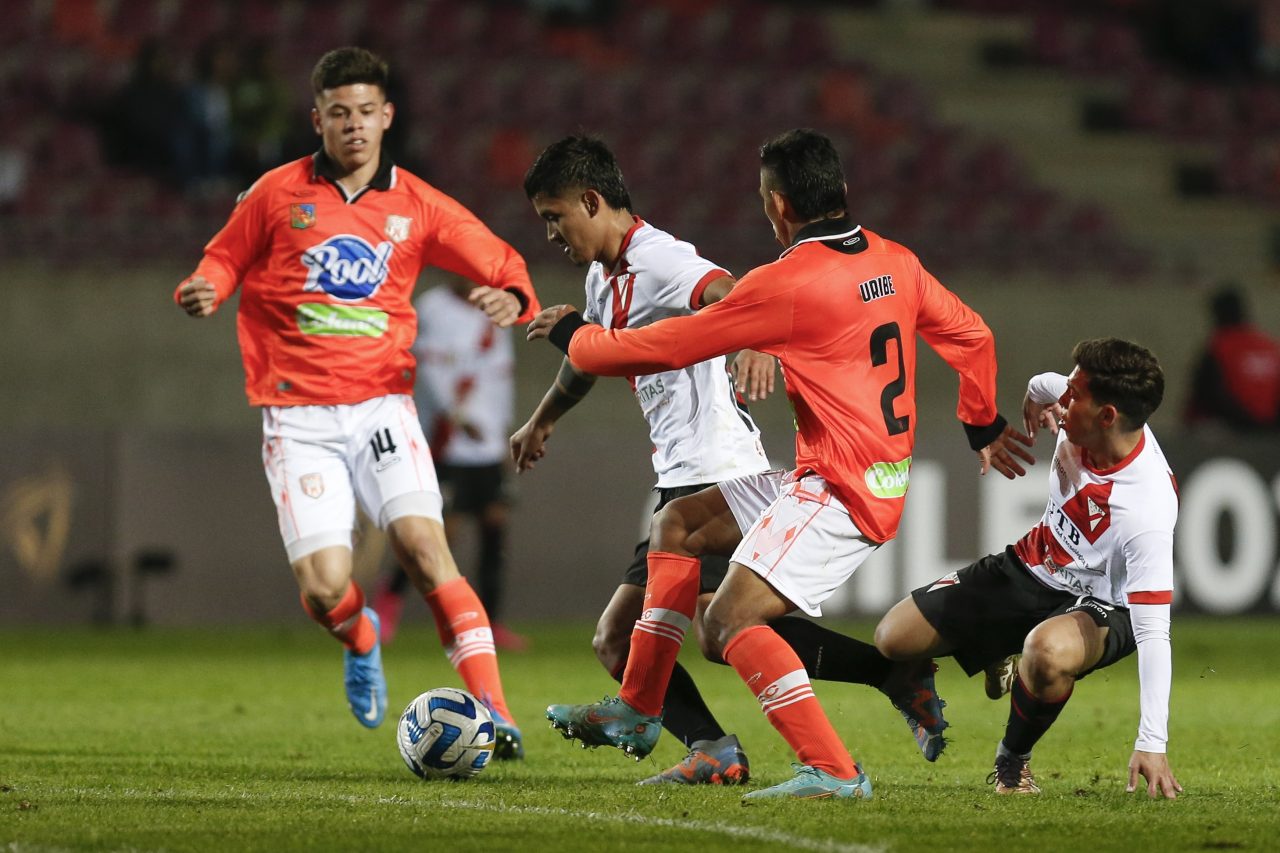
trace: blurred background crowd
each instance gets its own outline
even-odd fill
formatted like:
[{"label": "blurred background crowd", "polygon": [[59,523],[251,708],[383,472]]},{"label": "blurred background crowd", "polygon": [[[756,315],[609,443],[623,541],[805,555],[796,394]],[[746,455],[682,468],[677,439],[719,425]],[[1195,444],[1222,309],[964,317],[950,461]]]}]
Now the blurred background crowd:
[{"label": "blurred background crowd", "polygon": [[[391,62],[396,119],[388,141],[394,159],[460,200],[527,257],[544,304],[581,299],[581,275],[550,250],[520,184],[541,146],[579,129],[603,136],[617,154],[639,213],[739,275],[777,256],[757,196],[758,144],[788,127],[812,126],[835,138],[844,158],[853,218],[906,246],[989,321],[1000,345],[1002,409],[1014,410],[1029,373],[1062,368],[1075,340],[1111,333],[1144,342],[1162,358],[1170,388],[1153,422],[1190,490],[1186,542],[1211,542],[1179,564],[1219,567],[1203,578],[1200,606],[1221,590],[1236,590],[1221,610],[1280,609],[1276,508],[1280,500],[1280,286],[1280,4],[1271,0],[828,0],[6,0],[0,36],[0,98],[11,121],[0,124],[0,367],[0,434],[11,451],[0,463],[0,577],[13,592],[0,613],[69,614],[54,587],[75,565],[187,566],[164,599],[172,620],[217,618],[217,603],[197,578],[234,567],[245,576],[227,602],[288,583],[253,447],[258,415],[246,407],[231,318],[189,324],[169,300],[241,193],[264,170],[316,150],[308,75],[322,52],[345,43],[371,47]],[[616,578],[610,560],[636,536],[648,472],[642,427],[624,383],[603,383],[596,403],[562,433],[564,458],[521,480],[518,573],[604,589]],[[944,461],[946,552],[967,557],[1000,536],[982,513],[1011,513],[977,497],[954,435],[954,379],[928,358],[920,364],[921,460]],[[554,352],[517,346],[517,419],[530,410],[556,368]],[[785,403],[760,407],[769,453],[787,465],[793,433]],[[581,471],[634,485],[633,502],[583,488]],[[1195,518],[1197,494],[1242,504]],[[564,517],[577,521],[573,566],[562,561]],[[529,605],[534,616],[586,606],[563,598]],[[889,588],[860,598],[871,609],[896,597]],[[1209,468],[1216,454],[1229,454],[1244,467]],[[912,494],[932,488],[923,465]]]}]

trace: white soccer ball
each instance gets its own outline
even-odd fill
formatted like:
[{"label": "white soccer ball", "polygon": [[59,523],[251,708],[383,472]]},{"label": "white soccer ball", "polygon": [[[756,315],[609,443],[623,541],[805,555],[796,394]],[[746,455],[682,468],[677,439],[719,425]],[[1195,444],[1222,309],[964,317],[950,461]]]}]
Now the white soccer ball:
[{"label": "white soccer ball", "polygon": [[410,703],[400,717],[397,730],[397,742],[401,756],[411,771],[423,779],[468,779],[480,773],[491,760],[495,742],[495,727],[490,713],[486,707],[467,691],[451,688],[436,688],[421,694]]}]

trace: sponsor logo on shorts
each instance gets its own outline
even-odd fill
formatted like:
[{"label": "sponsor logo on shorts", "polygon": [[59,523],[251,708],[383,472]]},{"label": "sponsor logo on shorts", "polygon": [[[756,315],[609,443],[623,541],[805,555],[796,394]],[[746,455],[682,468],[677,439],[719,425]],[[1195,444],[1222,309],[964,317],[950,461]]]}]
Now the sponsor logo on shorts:
[{"label": "sponsor logo on shorts", "polygon": [[395,464],[401,462],[401,457],[397,456],[393,456],[379,462],[375,467],[375,472],[380,473]]},{"label": "sponsor logo on shorts", "polygon": [[935,581],[925,592],[932,592],[939,589],[960,584],[957,572],[953,572]]},{"label": "sponsor logo on shorts", "polygon": [[870,492],[876,497],[884,499],[892,499],[904,497],[908,489],[912,456],[897,462],[877,462],[868,467],[864,473],[864,480]]},{"label": "sponsor logo on shorts", "polygon": [[299,483],[302,490],[305,495],[314,499],[321,497],[324,492],[324,485],[322,475],[318,473],[303,474],[299,479]]},{"label": "sponsor logo on shorts", "polygon": [[306,335],[360,336],[381,337],[389,329],[389,315],[381,310],[351,306],[313,303],[299,304],[295,314],[299,330]]}]

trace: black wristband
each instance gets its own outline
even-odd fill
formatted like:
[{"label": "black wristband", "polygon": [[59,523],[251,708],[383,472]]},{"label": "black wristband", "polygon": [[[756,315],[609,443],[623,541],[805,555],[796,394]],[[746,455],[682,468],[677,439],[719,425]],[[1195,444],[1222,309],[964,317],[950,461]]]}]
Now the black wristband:
[{"label": "black wristband", "polygon": [[514,295],[517,299],[520,305],[520,314],[523,314],[528,310],[529,302],[528,296],[520,289],[515,287],[504,288],[505,291]]},{"label": "black wristband", "polygon": [[575,311],[567,314],[563,317],[553,326],[548,335],[548,340],[568,356],[571,340],[578,329],[588,324],[579,312]]},{"label": "black wristband", "polygon": [[972,450],[980,451],[993,442],[1003,432],[1007,425],[1007,421],[1001,415],[997,414],[996,419],[990,425],[983,427],[971,425],[966,423],[962,424]]}]

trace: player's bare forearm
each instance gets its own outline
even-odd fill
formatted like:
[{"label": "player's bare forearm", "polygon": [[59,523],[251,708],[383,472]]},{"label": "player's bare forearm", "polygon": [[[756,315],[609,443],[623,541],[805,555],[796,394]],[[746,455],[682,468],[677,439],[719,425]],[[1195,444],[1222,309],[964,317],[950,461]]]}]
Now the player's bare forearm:
[{"label": "player's bare forearm", "polygon": [[1025,475],[1026,471],[1019,460],[1029,465],[1035,465],[1034,457],[1027,448],[1032,446],[1034,440],[1007,424],[999,436],[979,452],[980,466],[980,473],[984,475],[993,468],[1007,478],[1012,479]]},{"label": "player's bare forearm", "polygon": [[1162,796],[1168,799],[1173,799],[1184,790],[1171,771],[1165,754],[1134,750],[1129,763],[1129,779],[1126,792],[1131,793],[1137,790],[1139,775],[1147,782],[1146,790],[1149,797],[1154,798]]},{"label": "player's bare forearm", "polygon": [[178,301],[180,306],[190,316],[199,318],[209,316],[217,310],[217,294],[215,286],[201,275],[194,275],[180,286],[178,293]]}]

